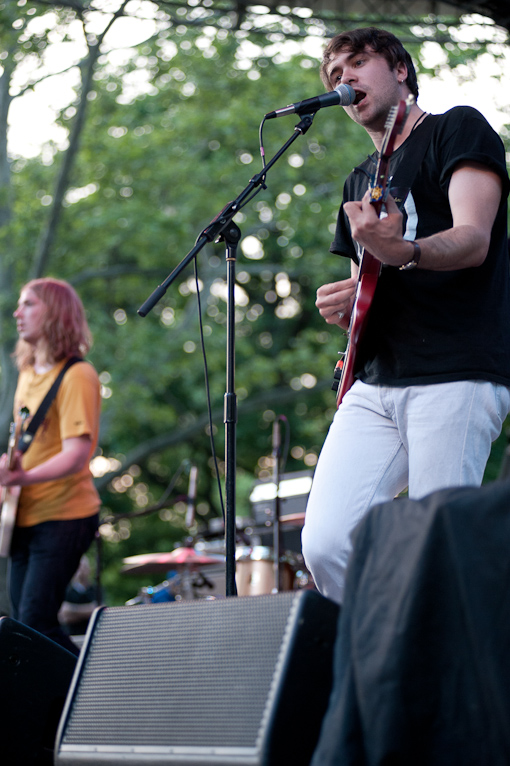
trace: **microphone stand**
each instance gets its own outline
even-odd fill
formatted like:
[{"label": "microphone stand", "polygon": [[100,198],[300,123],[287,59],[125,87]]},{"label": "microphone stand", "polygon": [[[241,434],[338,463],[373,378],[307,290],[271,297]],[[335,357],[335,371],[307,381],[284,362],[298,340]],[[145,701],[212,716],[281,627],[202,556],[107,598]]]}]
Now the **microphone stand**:
[{"label": "microphone stand", "polygon": [[253,198],[262,188],[266,188],[265,179],[267,172],[287,150],[298,137],[305,134],[311,126],[316,111],[302,116],[300,122],[295,126],[293,134],[264,167],[261,172],[254,176],[234,201],[229,202],[200,234],[194,246],[164,281],[155,289],[138,310],[140,316],[145,317],[165,294],[168,288],[181,272],[207,243],[223,241],[226,246],[227,280],[227,336],[226,359],[226,392],[224,398],[225,449],[225,496],[226,596],[237,596],[235,575],[236,516],[235,499],[237,401],[234,384],[235,380],[235,309],[234,294],[237,245],[241,237],[241,231],[233,219],[237,212]]},{"label": "microphone stand", "polygon": [[277,418],[273,424],[272,445],[273,469],[273,479],[275,487],[274,509],[273,516],[273,551],[274,555],[273,564],[273,593],[277,593],[282,589],[281,576],[281,563],[280,559],[281,543],[280,512],[281,508],[280,503],[280,474],[281,452],[281,443],[279,422]]}]

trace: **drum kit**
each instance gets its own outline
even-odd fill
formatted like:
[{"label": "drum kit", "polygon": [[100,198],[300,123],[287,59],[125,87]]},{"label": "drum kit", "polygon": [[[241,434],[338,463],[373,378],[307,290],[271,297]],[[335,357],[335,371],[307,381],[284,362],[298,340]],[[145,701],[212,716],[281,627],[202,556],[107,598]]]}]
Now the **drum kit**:
[{"label": "drum kit", "polygon": [[[158,585],[143,587],[135,598],[128,600],[127,605],[196,599],[213,599],[225,597],[225,542],[223,538],[203,539],[206,535],[170,552],[140,554],[123,559],[122,573],[139,575],[165,573],[167,578]],[[287,550],[281,551],[278,564],[275,560],[274,549],[260,543],[260,538],[245,527],[240,536],[242,543],[236,547],[236,583],[238,596],[254,596],[286,591],[315,588],[312,577],[305,567],[301,554]],[[281,518],[280,523],[291,528],[300,528],[304,521],[304,513],[297,513]]]}]

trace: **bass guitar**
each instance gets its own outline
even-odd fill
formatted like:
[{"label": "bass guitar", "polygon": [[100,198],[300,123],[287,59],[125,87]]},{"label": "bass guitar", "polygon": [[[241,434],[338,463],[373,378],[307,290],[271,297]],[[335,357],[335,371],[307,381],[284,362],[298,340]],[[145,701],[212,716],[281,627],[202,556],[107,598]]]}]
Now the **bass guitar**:
[{"label": "bass guitar", "polygon": [[[2,487],[0,498],[0,557],[6,557],[9,555],[12,536],[16,518],[17,509],[21,488],[17,486],[10,486],[8,487]],[[29,411],[26,407],[22,407],[19,412],[13,423],[11,423],[7,452],[8,466],[11,471],[14,466],[16,453],[25,421],[29,415]]]},{"label": "bass guitar", "polygon": [[[359,271],[355,297],[347,333],[347,343],[345,352],[339,352],[343,355],[335,367],[333,389],[337,390],[337,408],[340,404],[344,396],[353,384],[360,345],[365,331],[371,306],[382,265],[383,264],[364,248],[360,258]],[[371,201],[379,217],[387,195],[388,169],[396,138],[402,131],[415,98],[410,95],[406,101],[402,100],[399,105],[391,108],[385,126],[385,132],[375,173],[369,188]]]}]

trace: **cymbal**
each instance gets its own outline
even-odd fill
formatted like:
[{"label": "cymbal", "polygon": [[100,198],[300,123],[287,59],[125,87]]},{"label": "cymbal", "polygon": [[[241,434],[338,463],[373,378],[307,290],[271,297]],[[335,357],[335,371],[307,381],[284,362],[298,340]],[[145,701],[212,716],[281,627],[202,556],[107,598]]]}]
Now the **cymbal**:
[{"label": "cymbal", "polygon": [[170,552],[152,553],[141,554],[124,558],[123,563],[122,573],[150,573],[165,572],[172,569],[195,569],[211,565],[224,563],[224,556],[217,555],[215,556],[197,553],[193,547],[181,547]]}]

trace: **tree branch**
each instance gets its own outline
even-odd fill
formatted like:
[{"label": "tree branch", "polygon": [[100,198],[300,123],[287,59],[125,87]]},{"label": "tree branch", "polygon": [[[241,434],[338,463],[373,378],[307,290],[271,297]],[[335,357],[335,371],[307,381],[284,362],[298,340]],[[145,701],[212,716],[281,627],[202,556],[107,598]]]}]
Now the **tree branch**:
[{"label": "tree branch", "polygon": [[120,264],[102,269],[88,269],[73,275],[67,280],[74,286],[96,279],[107,280],[132,275],[136,275],[142,277],[161,278],[162,273],[161,269],[141,269],[137,264]]},{"label": "tree branch", "polygon": [[[204,430],[209,422],[208,413],[202,413],[193,424],[184,429],[175,429],[170,433],[159,435],[140,444],[127,454],[122,464],[119,468],[96,479],[95,484],[98,491],[105,490],[112,479],[122,474],[132,465],[143,461],[150,455],[180,443],[188,441]],[[239,403],[239,415],[260,411],[261,406],[267,406],[268,398],[268,391],[263,391]],[[273,409],[276,405],[290,403],[303,394],[288,387],[276,389],[271,392],[271,405]],[[319,392],[330,388],[330,381],[321,381],[314,387],[314,392]],[[223,417],[223,408],[218,408],[212,411],[211,417],[213,422]]]},{"label": "tree branch", "polygon": [[38,244],[34,260],[31,278],[39,278],[45,273],[62,213],[62,203],[68,187],[72,169],[78,152],[80,139],[85,122],[85,117],[88,104],[87,96],[91,89],[94,71],[100,52],[100,48],[105,36],[118,18],[124,15],[125,8],[130,0],[124,0],[108,22],[94,45],[89,45],[89,53],[81,68],[82,74],[82,82],[81,95],[69,142],[69,146],[64,155],[62,165],[57,180],[52,207],[47,226]]}]

